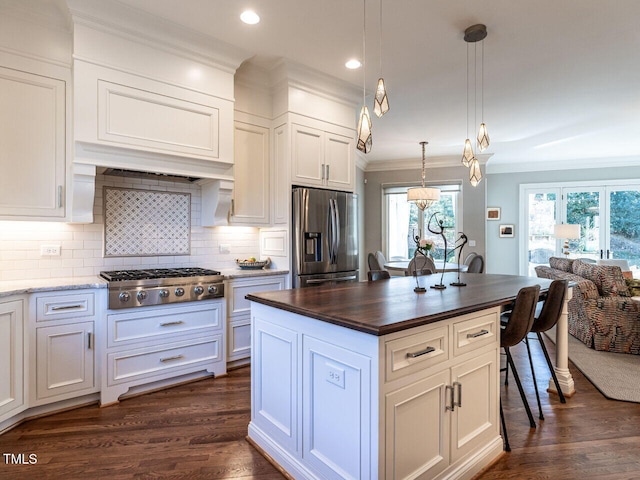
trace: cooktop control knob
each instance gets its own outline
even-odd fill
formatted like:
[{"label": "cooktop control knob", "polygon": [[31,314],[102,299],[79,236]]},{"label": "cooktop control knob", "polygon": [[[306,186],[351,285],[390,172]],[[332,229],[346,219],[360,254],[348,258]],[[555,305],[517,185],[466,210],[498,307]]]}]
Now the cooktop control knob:
[{"label": "cooktop control knob", "polygon": [[202,295],[204,292],[204,288],[201,286],[199,285],[194,287],[194,293],[197,295]]},{"label": "cooktop control knob", "polygon": [[218,286],[216,285],[210,285],[208,288],[208,292],[211,294],[215,294],[218,293]]},{"label": "cooktop control knob", "polygon": [[121,292],[119,295],[119,299],[120,301],[125,303],[129,301],[130,300],[130,296],[129,292],[124,291],[126,292]]},{"label": "cooktop control knob", "polygon": [[139,302],[141,302],[146,299],[148,295],[146,291],[142,290],[138,292],[136,296]]},{"label": "cooktop control knob", "polygon": [[185,292],[184,288],[180,287],[179,287],[175,289],[175,295],[179,297],[183,296]]},{"label": "cooktop control knob", "polygon": [[169,296],[169,291],[165,289],[163,289],[159,291],[159,295],[161,298],[165,298]]}]

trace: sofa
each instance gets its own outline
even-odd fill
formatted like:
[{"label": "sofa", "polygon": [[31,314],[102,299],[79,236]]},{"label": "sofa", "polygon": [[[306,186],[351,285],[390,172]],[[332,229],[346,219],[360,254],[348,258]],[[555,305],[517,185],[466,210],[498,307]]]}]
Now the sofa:
[{"label": "sofa", "polygon": [[566,279],[573,283],[573,297],[568,303],[568,315],[569,333],[590,347],[599,350],[621,353],[640,354],[640,299],[633,296],[619,266],[597,265],[574,259],[551,257],[548,266],[537,266],[535,270],[538,277],[550,279]]}]

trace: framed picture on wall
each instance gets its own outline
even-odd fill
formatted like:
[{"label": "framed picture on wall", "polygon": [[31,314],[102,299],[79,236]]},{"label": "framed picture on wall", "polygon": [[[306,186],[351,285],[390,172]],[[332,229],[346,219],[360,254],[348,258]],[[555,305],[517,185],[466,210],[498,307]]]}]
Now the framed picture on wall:
[{"label": "framed picture on wall", "polygon": [[515,229],[514,225],[506,224],[504,224],[499,226],[499,236],[502,238],[513,238],[515,235]]},{"label": "framed picture on wall", "polygon": [[486,219],[489,220],[500,220],[501,214],[501,209],[498,207],[488,207],[486,213]]}]

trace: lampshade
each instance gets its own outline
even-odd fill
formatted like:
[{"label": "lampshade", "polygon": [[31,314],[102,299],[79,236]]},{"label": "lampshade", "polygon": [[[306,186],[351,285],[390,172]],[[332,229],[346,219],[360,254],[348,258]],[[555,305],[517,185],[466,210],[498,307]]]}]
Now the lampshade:
[{"label": "lampshade", "polygon": [[554,237],[561,239],[580,239],[580,224],[554,224]]},{"label": "lampshade", "polygon": [[408,189],[407,194],[407,200],[416,204],[419,209],[423,210],[440,199],[440,190],[436,188],[430,187],[417,187]]}]

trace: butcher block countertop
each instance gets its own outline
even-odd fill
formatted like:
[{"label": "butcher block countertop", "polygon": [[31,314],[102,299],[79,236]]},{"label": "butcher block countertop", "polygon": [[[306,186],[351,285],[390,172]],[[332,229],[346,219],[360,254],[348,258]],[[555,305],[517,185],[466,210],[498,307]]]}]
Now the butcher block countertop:
[{"label": "butcher block countertop", "polygon": [[419,277],[420,285],[428,288],[426,293],[415,293],[416,279],[412,277],[399,277],[373,282],[356,282],[330,287],[316,287],[256,293],[247,295],[249,300],[276,308],[352,329],[379,336],[498,306],[505,307],[513,302],[519,290],[524,287],[539,285],[543,294],[552,281],[540,278],[508,275],[463,273],[460,279],[468,285],[459,288],[449,284],[457,280],[457,273],[445,273],[443,283],[447,288],[443,290],[436,290],[428,287],[440,283],[440,274]]}]

